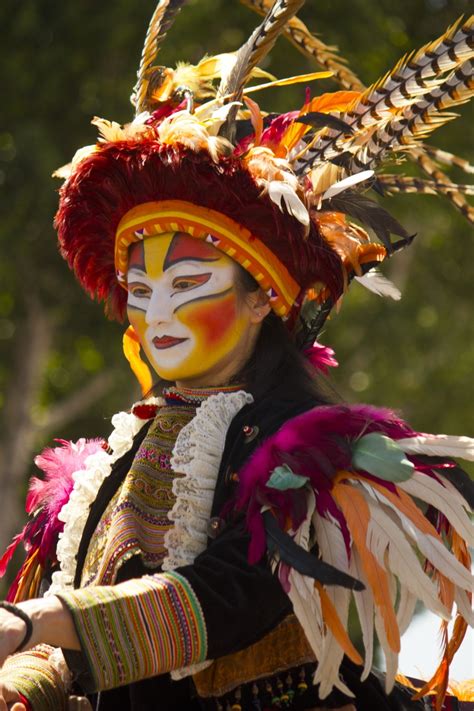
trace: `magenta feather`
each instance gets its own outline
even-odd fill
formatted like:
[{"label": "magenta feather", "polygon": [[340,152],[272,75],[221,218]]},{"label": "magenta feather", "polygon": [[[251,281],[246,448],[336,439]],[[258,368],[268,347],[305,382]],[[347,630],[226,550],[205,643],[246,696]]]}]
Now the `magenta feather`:
[{"label": "magenta feather", "polygon": [[[97,439],[92,440],[80,439],[75,443],[63,440],[57,440],[60,446],[46,449],[35,458],[35,463],[45,474],[44,480],[34,476],[30,482],[25,509],[32,517],[20,534],[16,535],[0,560],[0,578],[4,575],[16,548],[22,541],[26,550],[30,553],[39,549],[38,561],[43,566],[54,554],[58,536],[65,524],[58,519],[59,512],[68,500],[74,484],[73,473],[84,468],[86,459],[103,447],[103,440]],[[17,579],[22,574],[20,569]]]},{"label": "magenta feather", "polygon": [[333,349],[316,342],[312,346],[304,351],[304,354],[313,367],[327,375],[328,368],[333,367],[338,367],[339,364],[335,357],[335,353]]},{"label": "magenta feather", "polygon": [[[288,523],[295,531],[306,518],[306,493],[304,489],[279,490],[266,486],[271,473],[276,467],[286,464],[297,474],[307,477],[316,494],[318,511],[321,515],[329,514],[338,520],[348,549],[350,544],[350,537],[344,520],[330,494],[333,480],[337,471],[352,469],[352,442],[363,435],[372,432],[380,432],[395,440],[417,434],[392,411],[367,405],[339,405],[317,407],[298,416],[283,425],[277,433],[265,441],[254,453],[241,472],[236,504],[238,509],[247,511],[247,524],[251,537],[249,558],[253,563],[262,557],[266,549],[265,531],[261,519],[261,509],[264,505],[272,508],[282,529],[288,528]],[[367,475],[387,487],[393,490],[393,483]]]}]

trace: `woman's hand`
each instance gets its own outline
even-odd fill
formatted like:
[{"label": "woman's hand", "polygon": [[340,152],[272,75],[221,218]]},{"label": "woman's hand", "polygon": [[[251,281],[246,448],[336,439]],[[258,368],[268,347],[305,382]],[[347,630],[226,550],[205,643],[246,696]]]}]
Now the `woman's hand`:
[{"label": "woman's hand", "polygon": [[[25,647],[25,651],[43,642],[52,646],[76,650],[80,649],[79,641],[74,626],[71,614],[59,598],[53,596],[44,598],[33,599],[18,603],[17,607],[21,608],[30,618],[33,626],[31,638]],[[8,656],[14,653],[25,639],[26,625],[23,620],[0,606],[0,668]]]},{"label": "woman's hand", "polygon": [[26,711],[25,705],[21,702],[19,693],[10,685],[8,683],[0,682],[0,711]]}]

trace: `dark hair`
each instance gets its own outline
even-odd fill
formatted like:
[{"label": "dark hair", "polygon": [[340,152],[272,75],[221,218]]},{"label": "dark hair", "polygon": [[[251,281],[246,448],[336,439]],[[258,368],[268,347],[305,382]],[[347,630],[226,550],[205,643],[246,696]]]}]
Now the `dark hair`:
[{"label": "dark hair", "polygon": [[[298,348],[284,323],[272,310],[264,320],[252,355],[241,371],[233,378],[234,382],[242,382],[256,400],[278,387],[280,396],[293,400],[312,397],[320,404],[330,404],[335,400],[335,394]],[[237,284],[243,296],[259,289],[259,285],[253,277],[241,267],[237,266]]]}]

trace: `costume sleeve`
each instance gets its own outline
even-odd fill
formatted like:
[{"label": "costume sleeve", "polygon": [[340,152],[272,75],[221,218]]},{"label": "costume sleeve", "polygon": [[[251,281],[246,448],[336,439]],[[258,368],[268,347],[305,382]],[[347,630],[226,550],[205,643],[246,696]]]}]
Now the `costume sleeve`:
[{"label": "costume sleeve", "polygon": [[248,539],[239,528],[229,527],[192,564],[173,572],[138,578],[113,586],[92,587],[59,595],[71,612],[93,682],[87,691],[108,689],[221,656],[243,648],[260,638],[289,612],[290,603],[266,564],[249,565],[247,561]]},{"label": "costume sleeve", "polygon": [[62,711],[66,709],[67,698],[66,687],[59,671],[49,658],[55,649],[47,645],[40,645],[31,650],[13,655],[6,660],[0,672],[0,681],[9,682],[27,701],[31,711]]}]

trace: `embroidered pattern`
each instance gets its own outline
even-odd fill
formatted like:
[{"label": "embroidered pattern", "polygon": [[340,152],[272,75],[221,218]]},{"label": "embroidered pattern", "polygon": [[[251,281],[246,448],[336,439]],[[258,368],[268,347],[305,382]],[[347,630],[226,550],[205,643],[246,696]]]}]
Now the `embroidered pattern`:
[{"label": "embroidered pattern", "polygon": [[66,707],[66,688],[60,673],[51,659],[53,648],[47,645],[38,645],[32,650],[13,655],[7,658],[0,672],[0,681],[6,681],[28,700],[34,711],[51,711],[51,709],[62,709]]},{"label": "embroidered pattern", "polygon": [[70,610],[97,689],[103,690],[130,683],[204,660],[207,653],[207,635],[202,609],[196,596],[186,578],[176,573],[167,573],[154,576],[146,576],[113,586],[101,586],[63,593],[61,597]]},{"label": "embroidered pattern", "polygon": [[[91,505],[95,499],[100,486],[110,473],[114,463],[130,449],[133,439],[148,418],[144,418],[134,415],[133,408],[131,413],[121,412],[113,416],[112,421],[114,429],[107,441],[112,452],[101,450],[88,457],[85,463],[85,467],[73,474],[74,486],[67,502],[62,508],[58,515],[59,520],[64,522],[64,530],[60,533],[56,550],[60,570],[53,573],[51,586],[45,595],[54,595],[63,590],[72,588],[76,569],[76,557],[78,548]],[[145,404],[159,407],[164,405],[164,400],[160,398],[149,398]]]},{"label": "embroidered pattern", "polygon": [[144,565],[152,569],[160,566],[166,554],[164,535],[172,527],[168,515],[175,501],[175,495],[172,490],[173,481],[177,475],[172,469],[170,461],[172,450],[179,432],[195,416],[195,407],[189,406],[166,406],[159,410],[144,440],[138,450],[131,467],[120,489],[111,500],[91,540],[83,571],[81,586],[113,584],[121,565],[134,555],[140,555]]}]

